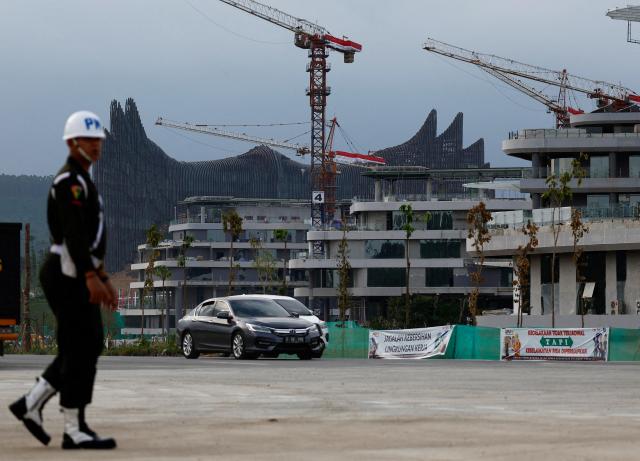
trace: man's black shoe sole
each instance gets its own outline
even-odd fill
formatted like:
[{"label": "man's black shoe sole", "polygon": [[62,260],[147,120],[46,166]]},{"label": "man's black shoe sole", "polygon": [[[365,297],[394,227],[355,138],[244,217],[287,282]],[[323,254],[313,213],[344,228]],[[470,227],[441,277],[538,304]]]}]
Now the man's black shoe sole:
[{"label": "man's black shoe sole", "polygon": [[82,442],[78,444],[74,443],[72,439],[65,433],[63,436],[62,448],[65,449],[113,449],[117,447],[115,440],[111,438],[105,439],[95,439],[90,441]]},{"label": "man's black shoe sole", "polygon": [[25,419],[24,417],[27,412],[26,403],[26,398],[23,397],[8,406],[10,410],[18,420],[22,421],[29,432],[39,441],[46,446],[50,443],[51,437],[44,431],[42,427],[30,419]]}]

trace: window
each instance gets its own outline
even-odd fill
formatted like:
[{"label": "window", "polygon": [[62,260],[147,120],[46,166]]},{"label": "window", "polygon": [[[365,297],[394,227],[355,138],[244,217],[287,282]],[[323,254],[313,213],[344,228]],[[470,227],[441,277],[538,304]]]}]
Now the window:
[{"label": "window", "polygon": [[192,280],[201,280],[201,281],[205,280],[210,281],[211,279],[211,268],[188,267],[187,270],[187,279]]},{"label": "window", "polygon": [[404,268],[369,268],[367,271],[367,286],[372,287],[404,287],[406,284],[406,274]]},{"label": "window", "polygon": [[609,160],[608,156],[590,156],[589,177],[592,178],[605,178],[609,177]]},{"label": "window", "polygon": [[453,286],[453,268],[426,268],[425,286],[430,287],[448,287]]},{"label": "window", "polygon": [[367,240],[365,243],[365,254],[367,259],[390,259],[405,258],[405,246],[403,241],[399,240]]},{"label": "window", "polygon": [[572,169],[572,164],[573,158],[557,158],[552,160],[552,174],[559,176],[565,173],[571,173]]},{"label": "window", "polygon": [[444,211],[442,212],[431,212],[430,217],[427,223],[427,230],[448,230],[453,229],[453,219],[452,212],[448,211]]},{"label": "window", "polygon": [[222,301],[217,301],[212,315],[214,318],[220,312],[229,312],[230,310],[229,306],[224,302]]},{"label": "window", "polygon": [[609,208],[609,195],[587,195],[587,208],[591,208],[595,209],[602,208]]},{"label": "window", "polygon": [[207,230],[206,233],[206,237],[207,241],[219,242],[223,242],[227,239],[226,238],[225,234],[222,229],[216,229],[212,230]]},{"label": "window", "polygon": [[457,240],[420,240],[420,257],[428,259],[433,258],[460,258],[461,241]]},{"label": "window", "polygon": [[640,176],[640,155],[630,155],[629,158],[629,177],[634,178],[639,178]]},{"label": "window", "polygon": [[204,304],[200,309],[198,315],[202,317],[213,317],[214,315],[214,302],[209,302],[211,303]]}]

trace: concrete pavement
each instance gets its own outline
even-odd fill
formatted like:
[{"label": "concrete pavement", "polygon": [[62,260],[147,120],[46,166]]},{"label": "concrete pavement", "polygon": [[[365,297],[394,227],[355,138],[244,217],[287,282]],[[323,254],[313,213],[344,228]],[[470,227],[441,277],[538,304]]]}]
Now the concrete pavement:
[{"label": "concrete pavement", "polygon": [[85,459],[152,460],[179,459],[198,460],[397,459],[461,460],[480,459],[507,460],[586,460],[635,459],[640,446],[637,435],[640,430],[640,364],[614,363],[609,364],[540,362],[514,363],[449,361],[315,360],[307,362],[292,360],[237,361],[213,356],[189,361],[181,358],[101,357],[93,404],[87,414],[97,432],[116,437],[120,448],[110,453],[67,453],[58,448],[62,430],[62,418],[53,399],[45,410],[46,427],[54,438],[50,447],[39,446],[5,407],[29,386],[52,357],[34,356],[7,356],[0,358],[0,440],[0,460],[52,460]]}]

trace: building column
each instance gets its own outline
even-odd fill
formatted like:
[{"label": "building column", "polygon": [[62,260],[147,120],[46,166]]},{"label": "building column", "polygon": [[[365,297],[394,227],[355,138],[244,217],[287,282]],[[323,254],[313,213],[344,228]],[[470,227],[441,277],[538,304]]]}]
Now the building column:
[{"label": "building column", "polygon": [[374,182],[374,193],[375,201],[378,202],[382,202],[383,200],[383,188],[382,181],[380,178],[376,178]]},{"label": "building column", "polygon": [[576,282],[576,268],[571,254],[562,254],[557,256],[559,259],[559,301],[557,313],[561,315],[575,315],[577,311],[576,306],[577,287]]},{"label": "building column", "polygon": [[609,155],[609,177],[612,178],[616,178],[617,176],[617,162],[616,153],[614,152],[610,152]]},{"label": "building column", "polygon": [[183,290],[182,286],[176,286],[174,299],[175,301],[175,308],[174,312],[175,320],[175,325],[177,325],[179,320],[181,319],[184,314],[182,311],[183,299]]},{"label": "building column", "polygon": [[532,178],[536,179],[540,177],[540,155],[537,151],[532,154]]},{"label": "building column", "polygon": [[541,299],[542,295],[541,278],[541,255],[532,255],[530,265],[530,298],[529,302],[530,306],[530,311],[532,315],[542,315]]},{"label": "building column", "polygon": [[432,178],[430,177],[428,177],[426,181],[426,197],[429,202],[432,198]]},{"label": "building column", "polygon": [[607,313],[611,313],[611,303],[617,300],[617,288],[616,255],[616,251],[609,251],[606,253],[605,284],[605,308]]}]

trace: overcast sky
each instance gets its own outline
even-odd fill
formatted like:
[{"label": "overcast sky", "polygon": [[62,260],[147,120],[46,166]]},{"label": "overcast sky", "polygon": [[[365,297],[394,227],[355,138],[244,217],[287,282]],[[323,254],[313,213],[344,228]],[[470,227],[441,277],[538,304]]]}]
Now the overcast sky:
[{"label": "overcast sky", "polygon": [[[153,124],[158,115],[175,120],[222,124],[241,123],[308,122],[310,105],[304,91],[308,83],[306,51],[294,47],[292,33],[215,0],[59,0],[0,0],[0,93],[1,173],[46,175],[56,172],[67,154],[61,138],[65,118],[74,110],[95,110],[108,125],[109,101],[135,98],[148,136],[174,158],[187,161],[217,159],[247,151],[251,145],[203,135],[179,133]],[[640,46],[626,43],[626,23],[606,18],[606,11],[622,5],[608,0],[327,0],[323,1],[265,0],[270,5],[322,25],[336,36],[346,35],[364,45],[354,64],[343,64],[341,54],[331,53],[328,80],[332,89],[327,114],[334,115],[363,152],[402,144],[416,132],[432,108],[438,111],[438,133],[445,129],[458,111],[464,113],[464,146],[483,136],[485,140],[485,158],[495,166],[519,164],[500,152],[501,141],[514,129],[552,127],[554,121],[541,105],[501,85],[471,66],[421,50],[427,36],[473,50],[494,54],[595,79],[618,82],[640,91],[637,69]],[[242,128],[246,133],[283,139],[303,133],[306,126],[279,128]],[[592,103],[583,100],[583,109],[592,109]],[[308,134],[298,139],[309,143]],[[339,137],[338,147],[346,147]]]}]

